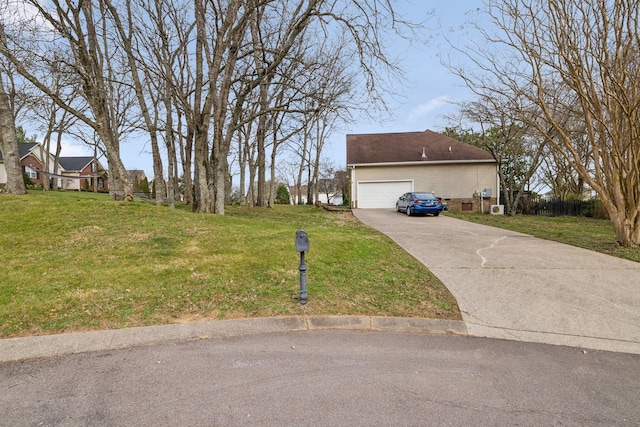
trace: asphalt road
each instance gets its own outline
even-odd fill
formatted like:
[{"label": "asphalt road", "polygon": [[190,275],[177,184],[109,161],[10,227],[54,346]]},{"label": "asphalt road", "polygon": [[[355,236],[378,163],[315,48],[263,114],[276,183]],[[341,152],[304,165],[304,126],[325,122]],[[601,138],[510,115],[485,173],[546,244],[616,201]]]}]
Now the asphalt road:
[{"label": "asphalt road", "polygon": [[237,426],[430,426],[455,425],[563,425],[567,426],[616,425],[640,426],[640,356],[551,345],[469,337],[418,333],[332,331],[265,334],[180,342],[0,364],[0,425],[5,426],[116,426],[157,426],[180,425]]}]

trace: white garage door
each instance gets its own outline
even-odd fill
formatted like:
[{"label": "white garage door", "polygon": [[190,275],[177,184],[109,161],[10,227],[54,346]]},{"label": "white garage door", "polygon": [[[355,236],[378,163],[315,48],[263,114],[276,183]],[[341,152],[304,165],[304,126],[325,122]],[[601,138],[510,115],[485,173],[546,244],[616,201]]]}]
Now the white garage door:
[{"label": "white garage door", "polygon": [[412,190],[412,181],[391,181],[389,182],[358,182],[358,208],[395,208],[395,204],[398,198],[403,194]]}]

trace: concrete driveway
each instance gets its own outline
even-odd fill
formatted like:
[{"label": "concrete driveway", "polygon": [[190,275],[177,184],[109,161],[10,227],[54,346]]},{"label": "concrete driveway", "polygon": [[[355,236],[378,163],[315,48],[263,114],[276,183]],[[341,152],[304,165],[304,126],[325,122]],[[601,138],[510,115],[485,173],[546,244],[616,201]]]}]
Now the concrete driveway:
[{"label": "concrete driveway", "polygon": [[356,209],[353,214],[363,223],[387,235],[431,270],[447,287],[457,300],[469,333],[474,336],[553,344],[640,354],[640,264],[523,234],[455,219],[446,216],[408,217],[393,210],[369,209]]}]

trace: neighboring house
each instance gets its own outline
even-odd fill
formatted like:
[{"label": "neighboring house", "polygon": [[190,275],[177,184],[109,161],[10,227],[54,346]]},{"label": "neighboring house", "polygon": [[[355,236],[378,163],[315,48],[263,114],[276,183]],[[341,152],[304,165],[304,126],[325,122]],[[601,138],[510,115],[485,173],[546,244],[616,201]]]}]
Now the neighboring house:
[{"label": "neighboring house", "polygon": [[332,178],[320,178],[318,181],[318,202],[322,204],[327,204],[336,206],[340,206],[343,202],[342,187],[343,183],[349,182],[347,177],[346,179],[346,171],[337,171]]},{"label": "neighboring house", "polygon": [[[59,158],[57,173],[54,173],[55,157],[46,151],[40,143],[19,143],[18,147],[23,172],[27,174],[33,184],[45,186],[56,179],[58,188],[74,190],[86,189],[93,190],[95,182],[97,190],[108,190],[107,172],[97,159],[90,157],[63,157]],[[7,180],[6,169],[0,152],[0,188],[6,184]],[[44,160],[47,154],[49,158],[47,171],[44,166],[46,162]]]},{"label": "neighboring house", "polygon": [[299,197],[297,191],[297,186],[293,185],[287,187],[289,192],[290,198],[290,203],[293,205],[303,204],[307,204],[308,202],[307,196],[308,192],[308,185],[302,185],[300,189],[301,193]]},{"label": "neighboring house", "polygon": [[140,188],[141,183],[146,179],[146,176],[144,170],[127,170],[128,177],[130,182],[133,186],[135,188]]},{"label": "neighboring house", "polygon": [[[357,134],[347,135],[346,141],[347,157],[347,166],[350,172],[352,208],[394,208],[398,197],[407,192],[414,191],[430,191],[448,203],[451,210],[480,211],[489,212],[490,205],[498,203],[499,183],[496,162],[489,153],[473,146],[432,131],[427,130],[423,132],[391,133],[387,134]],[[481,208],[481,194],[483,204]]]},{"label": "neighboring house", "polygon": [[[156,189],[154,183],[150,186],[145,174],[144,170],[137,170],[133,169],[131,170],[127,170],[127,173],[129,181],[133,187],[134,193],[137,197],[142,197],[146,198],[150,196],[152,191]],[[165,189],[167,183],[165,181]]]},{"label": "neighboring house", "polygon": [[[337,206],[342,205],[343,198],[342,191],[340,188],[340,180],[341,178],[343,183],[348,181],[344,178],[346,171],[338,171],[335,178],[329,179],[319,178],[318,198],[317,202],[321,204],[325,204]],[[308,194],[309,188],[307,184],[301,186],[301,195],[299,199],[296,185],[288,186],[287,187],[290,197],[290,202],[292,205],[303,204],[308,204]]]},{"label": "neighboring house", "polygon": [[327,204],[335,206],[341,206],[343,202],[343,198],[341,193],[339,192],[335,194],[330,194],[330,199],[329,201],[326,193],[324,193],[320,192],[318,195],[318,199],[319,203],[323,204]]},{"label": "neighboring house", "polygon": [[107,172],[100,162],[92,156],[86,156],[84,157],[59,157],[59,164],[61,168],[59,173],[63,184],[59,187],[66,190],[80,190],[99,191],[108,190]]},{"label": "neighboring house", "polygon": [[[27,174],[33,184],[42,185],[48,181],[44,173],[45,155],[49,155],[48,172],[52,173],[54,168],[54,158],[50,153],[46,153],[41,144],[37,143],[18,143],[20,161],[23,173]],[[0,187],[4,186],[7,182],[7,177],[6,170],[2,153],[0,151]]]}]

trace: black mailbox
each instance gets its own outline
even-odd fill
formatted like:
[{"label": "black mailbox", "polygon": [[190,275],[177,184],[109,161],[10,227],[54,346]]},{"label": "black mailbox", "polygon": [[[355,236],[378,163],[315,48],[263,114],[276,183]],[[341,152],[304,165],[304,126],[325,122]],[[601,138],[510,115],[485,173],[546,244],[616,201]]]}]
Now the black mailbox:
[{"label": "black mailbox", "polygon": [[305,230],[304,229],[300,229],[296,231],[296,250],[299,252],[308,252],[309,250],[309,242],[307,234]]}]

